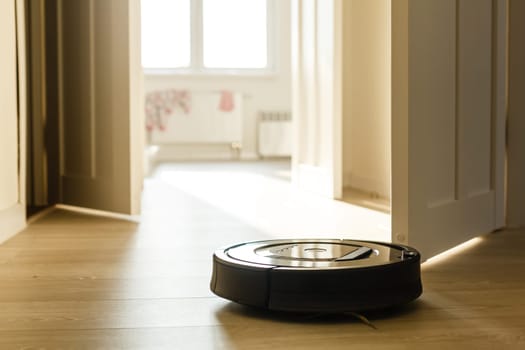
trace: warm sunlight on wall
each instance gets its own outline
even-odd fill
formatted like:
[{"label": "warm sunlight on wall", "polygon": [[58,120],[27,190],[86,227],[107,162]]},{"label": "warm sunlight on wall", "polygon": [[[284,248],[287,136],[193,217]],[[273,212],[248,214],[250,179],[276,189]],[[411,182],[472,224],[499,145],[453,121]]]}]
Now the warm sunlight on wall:
[{"label": "warm sunlight on wall", "polygon": [[343,151],[344,186],[376,193],[388,199],[390,193],[390,97],[391,93],[390,82],[391,78],[390,67],[390,18],[391,6],[389,1],[377,0],[345,0],[343,4],[344,24],[344,44],[343,92],[345,97],[343,101]]}]

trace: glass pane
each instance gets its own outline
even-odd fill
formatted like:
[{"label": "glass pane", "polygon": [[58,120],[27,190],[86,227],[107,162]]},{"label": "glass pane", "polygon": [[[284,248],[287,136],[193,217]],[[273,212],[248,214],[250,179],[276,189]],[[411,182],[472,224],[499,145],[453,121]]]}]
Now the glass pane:
[{"label": "glass pane", "polygon": [[203,0],[203,62],[205,67],[212,68],[265,68],[267,64],[267,0]]},{"label": "glass pane", "polygon": [[142,44],[142,64],[144,68],[167,68],[188,67],[190,64],[191,57],[190,10],[190,0],[141,0]]}]

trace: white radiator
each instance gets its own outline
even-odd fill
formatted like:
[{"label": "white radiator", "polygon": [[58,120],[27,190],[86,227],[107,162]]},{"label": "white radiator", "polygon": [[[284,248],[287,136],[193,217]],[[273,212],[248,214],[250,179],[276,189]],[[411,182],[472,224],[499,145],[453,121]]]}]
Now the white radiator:
[{"label": "white radiator", "polygon": [[243,114],[242,97],[241,93],[223,92],[196,92],[176,90],[166,90],[149,93],[146,98],[146,110],[150,140],[151,144],[161,145],[174,144],[199,144],[226,143],[235,148],[240,148],[242,144],[242,124]]},{"label": "white radiator", "polygon": [[258,152],[260,156],[267,157],[286,157],[291,156],[292,142],[292,125],[290,112],[268,111],[263,111],[259,113],[258,132]]}]

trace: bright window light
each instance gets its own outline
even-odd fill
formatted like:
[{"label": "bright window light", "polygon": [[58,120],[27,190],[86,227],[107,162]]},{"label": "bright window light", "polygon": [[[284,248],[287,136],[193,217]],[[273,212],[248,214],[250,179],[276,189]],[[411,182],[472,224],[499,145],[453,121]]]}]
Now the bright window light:
[{"label": "bright window light", "polygon": [[253,68],[258,69],[267,67],[267,0],[203,0],[203,65],[208,68]]},{"label": "bright window light", "polygon": [[142,44],[142,64],[144,68],[176,68],[189,67],[191,60],[191,51],[190,0],[141,0]]}]

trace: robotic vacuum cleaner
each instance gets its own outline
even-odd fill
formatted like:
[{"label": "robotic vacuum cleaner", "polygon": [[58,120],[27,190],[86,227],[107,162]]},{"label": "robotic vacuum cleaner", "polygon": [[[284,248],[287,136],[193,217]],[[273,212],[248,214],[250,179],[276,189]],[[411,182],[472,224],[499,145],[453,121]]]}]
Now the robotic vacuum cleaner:
[{"label": "robotic vacuum cleaner", "polygon": [[216,295],[241,304],[281,311],[306,312],[323,312],[332,313],[378,309],[407,303],[419,297],[423,291],[420,276],[420,253],[413,248],[401,245],[366,241],[327,239],[299,239],[297,240],[272,240],[243,243],[215,251],[213,258],[213,271],[210,288]]}]

